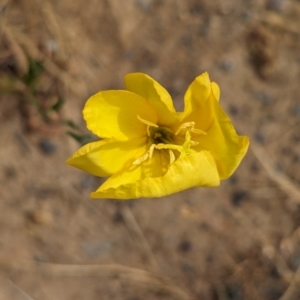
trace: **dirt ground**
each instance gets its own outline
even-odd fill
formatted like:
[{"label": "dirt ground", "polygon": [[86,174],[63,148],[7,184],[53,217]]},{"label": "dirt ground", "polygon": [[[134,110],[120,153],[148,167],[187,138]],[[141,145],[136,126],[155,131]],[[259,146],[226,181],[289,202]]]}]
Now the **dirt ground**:
[{"label": "dirt ground", "polygon": [[[0,300],[141,300],[146,299],[253,300],[300,300],[300,130],[300,1],[296,0],[96,0],[84,1],[0,0],[0,286]],[[88,194],[100,185],[101,180],[67,166],[64,162],[79,146],[90,138],[81,115],[82,108],[87,98],[99,90],[123,88],[123,76],[133,70],[148,73],[166,87],[171,94],[179,111],[183,108],[183,96],[187,87],[195,77],[205,71],[220,85],[222,106],[231,118],[239,133],[250,137],[251,145],[249,151],[235,174],[216,189],[195,188],[160,199],[146,199],[135,201],[93,201]]]}]

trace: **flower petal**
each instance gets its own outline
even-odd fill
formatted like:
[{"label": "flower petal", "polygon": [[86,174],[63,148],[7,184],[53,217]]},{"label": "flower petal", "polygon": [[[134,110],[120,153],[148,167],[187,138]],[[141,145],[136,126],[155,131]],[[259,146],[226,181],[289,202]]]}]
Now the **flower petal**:
[{"label": "flower petal", "polygon": [[230,121],[224,113],[219,114],[224,114],[220,120],[213,122],[213,123],[207,134],[200,137],[195,140],[200,143],[196,147],[196,149],[200,150],[204,149],[210,152],[215,159],[221,181],[231,176],[238,166],[245,155],[247,151],[249,145],[249,141],[248,137],[244,136],[238,136],[233,126]]},{"label": "flower petal", "polygon": [[125,84],[127,90],[137,94],[148,100],[151,104],[157,110],[160,125],[164,125],[166,126],[176,122],[176,117],[175,110],[172,99],[166,89],[162,87],[159,83],[149,76],[143,73],[131,73],[125,76]]},{"label": "flower petal", "polygon": [[184,112],[180,114],[181,116],[181,120],[188,116],[188,115],[194,111],[206,101],[209,96],[211,92],[211,84],[208,73],[205,72],[196,78],[188,88],[185,94],[184,99],[185,107]]},{"label": "flower petal", "polygon": [[131,165],[133,161],[142,156],[147,151],[147,137],[143,138],[139,138],[128,141],[121,142],[108,140],[99,141],[90,143],[80,148],[67,162],[68,164],[87,172],[93,175],[103,177],[110,176],[123,168]]},{"label": "flower petal", "polygon": [[132,164],[126,166],[120,171],[112,176],[105,182],[102,185],[97,191],[104,191],[111,188],[117,188],[120,186],[136,182],[136,181],[144,179],[147,177],[154,177],[163,176],[167,172],[169,161],[170,160],[166,150],[161,151],[154,151],[152,157],[138,165]]},{"label": "flower petal", "polygon": [[217,169],[214,160],[208,151],[203,151],[189,155],[181,157],[169,167],[165,175],[157,177],[147,177],[143,178],[141,175],[142,171],[141,167],[137,168],[133,172],[129,181],[127,172],[118,175],[119,180],[120,178],[119,184],[114,180],[113,184],[108,183],[110,179],[106,182],[95,192],[91,194],[91,198],[104,198],[127,199],[131,199],[143,197],[161,197],[193,187],[200,186],[210,187],[219,185],[219,178]]},{"label": "flower petal", "polygon": [[[205,102],[204,102],[184,120],[184,122],[193,120],[195,123],[195,128],[202,130],[208,133],[205,135],[198,135],[194,134],[192,139],[199,143],[194,149],[197,151],[206,150],[210,152],[215,159],[219,174],[221,180],[228,178],[237,168],[247,151],[249,145],[249,141],[248,137],[236,135],[237,134],[230,120],[217,101],[215,97],[215,92],[212,90],[211,94]],[[197,91],[192,91],[193,95]]]},{"label": "flower petal", "polygon": [[218,85],[216,84],[218,83],[212,82],[211,81],[211,86],[212,92],[216,100],[219,102],[220,96],[220,89]]},{"label": "flower petal", "polygon": [[116,140],[123,141],[140,137],[147,135],[147,127],[144,123],[140,122],[137,116],[139,116],[144,119],[153,123],[156,123],[158,119],[157,115],[154,109],[147,100],[136,94],[125,90],[111,90],[97,93],[89,98],[84,108],[83,112],[84,118],[86,121],[88,129],[100,137],[105,138],[111,138]]}]

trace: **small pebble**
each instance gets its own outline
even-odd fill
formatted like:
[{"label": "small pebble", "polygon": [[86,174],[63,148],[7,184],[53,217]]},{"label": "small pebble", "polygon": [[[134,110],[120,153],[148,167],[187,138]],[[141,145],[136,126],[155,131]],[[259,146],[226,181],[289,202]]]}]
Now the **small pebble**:
[{"label": "small pebble", "polygon": [[48,260],[47,256],[42,254],[37,254],[39,255],[35,255],[34,258],[35,261],[40,263],[44,263],[48,262]]},{"label": "small pebble", "polygon": [[297,270],[300,266],[300,253],[298,253],[291,259],[291,263],[294,269]]},{"label": "small pebble", "polygon": [[273,10],[279,12],[283,11],[285,8],[287,3],[286,2],[288,1],[284,0],[268,0],[267,5],[267,9]]},{"label": "small pebble", "polygon": [[297,133],[296,133],[291,137],[291,141],[295,143],[299,143],[300,141],[300,135]]},{"label": "small pebble", "polygon": [[254,93],[254,98],[259,101],[263,104],[266,105],[271,103],[272,102],[272,98],[269,94],[264,91],[259,91]]},{"label": "small pebble", "polygon": [[294,116],[299,117],[300,115],[300,104],[296,104],[291,110],[291,112]]},{"label": "small pebble", "polygon": [[196,3],[190,8],[190,13],[193,14],[197,15],[198,14],[205,14],[206,10],[205,5],[204,7],[203,3],[198,3],[200,2]]},{"label": "small pebble", "polygon": [[28,215],[29,220],[34,223],[36,224],[43,225],[47,225],[53,222],[53,217],[51,213],[47,211],[41,210],[36,210],[38,211],[30,212]]},{"label": "small pebble", "polygon": [[292,159],[292,162],[296,164],[297,163],[299,163],[300,159],[300,157],[296,154],[295,154]]},{"label": "small pebble", "polygon": [[57,147],[53,142],[48,139],[41,139],[38,144],[39,148],[41,149],[44,154],[51,155],[55,153],[57,149]]},{"label": "small pebble", "polygon": [[280,299],[284,292],[284,289],[277,286],[273,284],[272,285],[272,286],[267,287],[264,289],[264,293],[266,297],[265,299],[271,300],[275,300]]},{"label": "small pebble", "polygon": [[82,190],[86,190],[95,189],[100,185],[99,182],[98,178],[95,177],[88,174],[83,174],[80,183],[80,187]]},{"label": "small pebble", "polygon": [[188,33],[184,35],[181,39],[182,44],[185,46],[190,47],[193,43],[193,36],[189,33]]},{"label": "small pebble", "polygon": [[225,60],[221,62],[218,65],[218,66],[222,71],[229,72],[233,71],[235,66],[233,61],[231,60]]},{"label": "small pebble", "polygon": [[238,182],[238,178],[234,175],[232,175],[229,179],[229,183],[232,185],[234,185]]},{"label": "small pebble", "polygon": [[200,27],[199,30],[199,34],[200,36],[204,36],[205,37],[209,35],[209,33],[211,26],[211,22],[209,17],[206,17],[203,23]]},{"label": "small pebble", "polygon": [[195,275],[196,271],[195,267],[191,264],[187,262],[184,262],[182,265],[182,269],[186,274],[191,275]]},{"label": "small pebble", "polygon": [[178,250],[181,252],[186,253],[191,251],[192,247],[192,246],[191,242],[187,240],[184,240],[180,242],[178,246]]},{"label": "small pebble", "polygon": [[117,209],[113,216],[113,222],[118,223],[119,223],[123,222],[123,218],[122,214],[119,209]]},{"label": "small pebble", "polygon": [[254,136],[254,138],[258,143],[263,145],[264,143],[265,145],[265,137],[261,132],[257,132]]},{"label": "small pebble", "polygon": [[134,56],[134,55],[133,51],[129,50],[127,50],[126,52],[125,50],[124,57],[125,59],[131,61],[133,60]]},{"label": "small pebble", "polygon": [[229,299],[240,300],[244,299],[242,290],[240,286],[236,284],[230,284],[226,286],[227,294],[228,292]]},{"label": "small pebble", "polygon": [[239,111],[238,107],[234,105],[230,105],[229,107],[229,111],[230,115],[234,116],[238,115]]},{"label": "small pebble", "polygon": [[7,179],[13,179],[17,176],[17,172],[15,168],[11,166],[10,166],[6,168],[5,167],[4,174]]},{"label": "small pebble", "polygon": [[214,257],[213,254],[209,254],[208,256],[207,254],[206,261],[208,263],[212,263],[214,261]]},{"label": "small pebble", "polygon": [[242,202],[243,202],[249,199],[249,195],[248,192],[241,190],[237,191],[236,191],[232,194],[231,201],[232,205],[236,207],[240,206]]},{"label": "small pebble", "polygon": [[112,251],[112,247],[111,243],[107,242],[84,242],[81,246],[82,249],[86,255],[92,258],[102,255],[104,255]]},{"label": "small pebble", "polygon": [[279,279],[281,276],[276,267],[275,266],[271,266],[270,273],[270,277],[274,278],[275,279]]},{"label": "small pebble", "polygon": [[251,172],[256,173],[258,173],[260,169],[260,166],[255,162],[253,162],[250,167]]},{"label": "small pebble", "polygon": [[246,22],[250,20],[251,18],[251,13],[249,11],[245,11],[241,13],[240,17],[241,21]]},{"label": "small pebble", "polygon": [[59,50],[59,46],[57,42],[55,41],[57,40],[52,39],[48,39],[47,41],[46,39],[45,45],[48,52],[49,53],[55,53]]},{"label": "small pebble", "polygon": [[153,1],[151,0],[137,0],[136,2],[139,7],[145,12],[147,12],[151,9],[153,5]]}]

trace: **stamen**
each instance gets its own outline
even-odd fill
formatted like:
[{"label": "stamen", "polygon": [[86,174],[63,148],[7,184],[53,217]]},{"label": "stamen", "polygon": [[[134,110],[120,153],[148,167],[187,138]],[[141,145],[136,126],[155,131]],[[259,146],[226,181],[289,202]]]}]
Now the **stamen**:
[{"label": "stamen", "polygon": [[169,148],[170,161],[170,165],[175,161],[175,157],[174,152],[170,149]]},{"label": "stamen", "polygon": [[187,131],[186,134],[186,139],[183,145],[189,145],[191,140],[191,135],[189,131]]},{"label": "stamen", "polygon": [[149,158],[152,158],[154,150],[156,145],[154,144],[153,143],[150,147],[149,151],[148,149],[149,153]]},{"label": "stamen", "polygon": [[[133,162],[134,165],[138,165],[142,163],[148,159],[151,159],[155,150],[168,150],[170,158],[170,165],[175,162],[176,158],[174,151],[178,151],[180,156],[190,155],[194,150],[190,148],[199,144],[197,141],[192,141],[191,133],[201,134],[206,135],[207,133],[201,130],[194,128],[196,122],[186,122],[180,125],[175,134],[178,135],[182,131],[186,129],[185,134],[185,139],[182,145],[174,144],[172,142],[172,136],[174,136],[171,131],[167,128],[159,128],[159,126],[149,121],[142,119],[138,114],[137,118],[143,123],[147,126],[147,133],[150,138],[149,142],[153,143],[144,154]],[[155,127],[153,128],[150,131],[150,127]],[[158,128],[160,129],[153,129]]]},{"label": "stamen", "polygon": [[133,165],[138,165],[142,163],[143,162],[148,159],[149,155],[149,154],[148,150],[145,154],[133,162]]},{"label": "stamen", "polygon": [[206,135],[208,134],[204,131],[198,129],[192,128],[191,131],[198,134]]},{"label": "stamen", "polygon": [[195,124],[195,122],[186,122],[182,124],[181,124],[177,130],[175,134],[176,135],[177,135],[183,130],[189,127],[191,127],[191,129],[190,130],[195,133],[200,134],[206,135],[207,133],[201,130],[197,129],[194,128]]},{"label": "stamen", "polygon": [[138,115],[137,114],[137,118],[143,123],[147,125],[147,134],[150,138],[150,127],[154,127],[158,128],[159,126],[153,123],[142,118]]},{"label": "stamen", "polygon": [[156,144],[155,147],[155,149],[161,150],[165,149],[170,150],[168,149],[175,150],[176,150],[180,152],[182,151],[182,147],[181,145],[169,144]]},{"label": "stamen", "polygon": [[179,135],[177,134],[184,129],[195,125],[195,122],[187,122],[182,124],[181,124],[175,133],[175,135]]},{"label": "stamen", "polygon": [[199,143],[200,142],[194,141],[191,140],[190,143],[191,146],[197,146]]},{"label": "stamen", "polygon": [[137,114],[137,118],[143,123],[151,127],[157,127],[158,129],[159,126],[153,123],[142,118],[138,115]]},{"label": "stamen", "polygon": [[138,165],[145,161],[149,158],[152,158],[154,150],[156,145],[154,145],[154,144],[150,146],[149,150],[147,150],[147,152],[142,156],[133,162],[134,165]]}]

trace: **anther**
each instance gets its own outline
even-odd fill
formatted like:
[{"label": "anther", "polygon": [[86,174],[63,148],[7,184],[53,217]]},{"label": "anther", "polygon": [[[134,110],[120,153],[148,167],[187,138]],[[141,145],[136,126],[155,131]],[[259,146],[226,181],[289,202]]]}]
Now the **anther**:
[{"label": "anther", "polygon": [[177,130],[175,134],[176,135],[177,135],[183,130],[187,128],[191,127],[190,130],[191,131],[195,133],[200,134],[206,135],[207,133],[201,130],[197,129],[194,128],[195,124],[195,122],[186,122],[182,124],[181,124]]},{"label": "anther", "polygon": [[175,157],[174,152],[170,149],[169,148],[170,161],[170,165],[175,161]]}]

